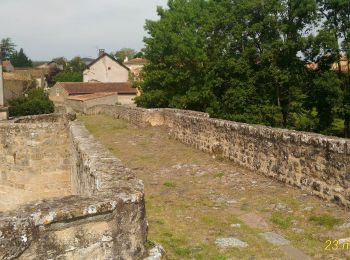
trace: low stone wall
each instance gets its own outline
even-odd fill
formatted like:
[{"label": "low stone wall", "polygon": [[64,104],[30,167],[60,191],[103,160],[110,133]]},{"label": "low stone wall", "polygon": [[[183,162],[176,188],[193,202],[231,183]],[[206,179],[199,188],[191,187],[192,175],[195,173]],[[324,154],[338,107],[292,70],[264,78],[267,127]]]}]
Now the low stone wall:
[{"label": "low stone wall", "polygon": [[0,207],[0,211],[12,209],[18,205],[24,203],[37,199],[59,197],[71,194],[70,183],[70,162],[68,136],[66,125],[54,122],[41,122],[36,124],[18,123],[0,123],[0,188],[1,194]]},{"label": "low stone wall", "polygon": [[208,114],[198,112],[169,109],[150,109],[132,108],[119,106],[115,107],[99,106],[91,109],[88,114],[104,113],[117,118],[123,118],[141,127],[148,125],[168,127],[171,134],[177,140],[209,153],[229,159],[242,166],[278,180],[295,186],[328,200],[350,207],[350,140],[310,133],[287,130],[209,118]]},{"label": "low stone wall", "polygon": [[[19,206],[15,210],[0,212],[0,259],[117,259],[142,259],[145,255],[145,244],[147,236],[147,224],[145,216],[144,195],[143,183],[135,177],[136,176],[90,135],[83,125],[77,121],[64,124],[66,129],[58,129],[68,135],[66,139],[69,143],[71,163],[71,183],[73,195],[36,201]],[[29,128],[38,126],[33,123],[27,123]],[[45,118],[41,118],[41,123]]]}]

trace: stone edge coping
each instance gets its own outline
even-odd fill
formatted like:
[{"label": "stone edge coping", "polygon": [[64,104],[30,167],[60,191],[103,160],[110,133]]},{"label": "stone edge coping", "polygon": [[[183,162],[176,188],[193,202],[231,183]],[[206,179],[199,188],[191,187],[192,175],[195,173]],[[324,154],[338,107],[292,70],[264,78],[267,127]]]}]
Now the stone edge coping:
[{"label": "stone edge coping", "polygon": [[[117,213],[119,208],[126,204],[136,204],[142,202],[144,198],[144,189],[143,182],[137,179],[131,171],[123,166],[121,161],[115,157],[108,151],[90,134],[82,123],[74,121],[69,123],[69,130],[78,148],[85,152],[88,157],[95,157],[97,166],[94,172],[104,185],[100,184],[95,195],[89,196],[73,195],[60,198],[48,199],[35,201],[22,205],[15,209],[10,211],[0,212],[0,252],[5,249],[5,254],[12,257],[16,257],[16,255],[10,255],[14,248],[21,248],[22,252],[28,248],[31,243],[36,237],[41,228],[48,229],[54,224],[66,224],[83,219],[87,219],[102,215]],[[106,161],[111,162],[114,167],[107,167],[108,171],[99,172],[97,168]],[[87,151],[93,151],[91,155]]]},{"label": "stone edge coping", "polygon": [[350,139],[331,136],[327,136],[320,134],[279,128],[275,128],[267,126],[243,123],[214,118],[208,118],[180,112],[174,110],[174,114],[178,119],[185,118],[198,122],[203,122],[207,125],[211,125],[215,127],[222,127],[233,131],[236,133],[241,133],[245,135],[251,136],[253,138],[261,137],[268,140],[280,141],[286,143],[291,143],[291,142],[302,145],[311,145],[324,148],[327,148],[331,151],[341,154],[350,154]]},{"label": "stone edge coping", "polygon": [[[232,134],[241,133],[255,139],[260,137],[264,139],[263,141],[271,140],[276,141],[276,140],[286,144],[291,143],[302,145],[312,145],[316,147],[325,148],[340,154],[350,154],[350,139],[324,135],[316,133],[286,129],[254,124],[250,124],[238,122],[215,118],[210,118],[208,113],[188,110],[184,110],[168,108],[162,108],[150,109],[135,107],[130,107],[101,105],[97,105],[90,109],[116,109],[121,108],[126,110],[139,112],[150,115],[155,112],[163,113],[165,117],[172,115],[180,120],[185,118],[193,121],[197,124],[196,122],[202,122],[207,125],[211,125],[214,127],[222,127],[233,132],[227,132],[227,134]],[[174,128],[170,130],[174,131]]]}]

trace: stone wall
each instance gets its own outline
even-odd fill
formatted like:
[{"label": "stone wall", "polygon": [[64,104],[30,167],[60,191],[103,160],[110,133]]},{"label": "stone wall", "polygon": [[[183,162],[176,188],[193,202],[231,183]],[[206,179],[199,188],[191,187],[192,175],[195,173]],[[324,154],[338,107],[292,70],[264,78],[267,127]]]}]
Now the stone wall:
[{"label": "stone wall", "polygon": [[70,164],[68,140],[68,135],[65,124],[51,122],[36,123],[38,124],[14,123],[0,123],[0,186],[1,192],[0,211],[12,209],[20,204],[38,199],[46,198],[59,197],[71,194],[70,183]]},{"label": "stone wall", "polygon": [[[43,199],[21,205],[12,210],[0,212],[0,259],[113,259],[142,259],[145,255],[145,244],[147,236],[147,224],[145,216],[144,195],[143,183],[116,158],[91,136],[82,124],[77,121],[67,122],[65,116],[58,120],[56,134],[61,133],[55,137],[68,143],[71,168],[71,187],[72,195],[48,199]],[[47,126],[43,115],[40,119],[40,123],[33,123],[33,118],[26,123],[12,123],[13,135],[16,140],[18,135],[31,137],[31,133],[22,135],[19,128],[40,129],[40,136],[45,134],[43,129]],[[49,145],[55,139],[50,137],[45,144]],[[54,130],[50,127],[46,127],[46,131],[50,132]],[[56,160],[55,156],[51,155],[51,160]],[[47,116],[49,122],[53,116]]]},{"label": "stone wall", "polygon": [[227,158],[240,165],[278,180],[295,186],[326,199],[350,207],[350,140],[316,134],[234,122],[217,119],[209,118],[208,114],[198,112],[169,109],[147,109],[123,107],[119,106],[115,107],[101,106],[90,109],[89,114],[105,113],[116,118],[122,118],[142,127],[148,125],[168,127],[171,134],[175,139],[216,156]]}]

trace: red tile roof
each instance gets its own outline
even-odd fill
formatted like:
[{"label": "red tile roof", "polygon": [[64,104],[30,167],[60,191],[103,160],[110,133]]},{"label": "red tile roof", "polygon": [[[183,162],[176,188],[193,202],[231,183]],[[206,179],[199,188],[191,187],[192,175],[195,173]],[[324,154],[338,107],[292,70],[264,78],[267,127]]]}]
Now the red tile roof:
[{"label": "red tile roof", "polygon": [[13,65],[11,64],[10,60],[3,60],[2,62],[2,66],[6,67],[11,66]]},{"label": "red tile roof", "polygon": [[137,94],[137,90],[136,88],[132,88],[130,83],[128,82],[112,83],[90,83],[82,82],[72,83],[58,82],[56,85],[65,89],[68,93],[70,95],[89,94],[105,92],[116,92],[119,94]]},{"label": "red tile roof", "polygon": [[99,92],[101,93],[97,93],[81,95],[72,96],[68,97],[69,100],[86,101],[108,96],[117,95],[117,92]]},{"label": "red tile roof", "polygon": [[105,53],[101,55],[96,59],[91,62],[91,63],[87,65],[87,69],[91,69],[89,68],[96,63],[101,59],[105,57],[108,57],[116,63],[120,65],[126,69],[127,70],[129,70],[129,68],[122,63],[117,60],[112,56],[106,53]]},{"label": "red tile roof", "polygon": [[134,58],[136,59],[132,59],[126,62],[123,63],[126,65],[142,65],[146,64],[146,60],[142,58]]}]

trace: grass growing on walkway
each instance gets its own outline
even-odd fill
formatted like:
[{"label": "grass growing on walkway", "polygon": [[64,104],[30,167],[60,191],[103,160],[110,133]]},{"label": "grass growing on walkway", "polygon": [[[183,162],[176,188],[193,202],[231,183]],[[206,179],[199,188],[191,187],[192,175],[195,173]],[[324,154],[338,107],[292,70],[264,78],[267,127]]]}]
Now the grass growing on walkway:
[{"label": "grass growing on walkway", "polygon": [[[145,184],[147,218],[149,222],[149,239],[158,242],[164,246],[170,259],[287,259],[282,249],[267,242],[259,234],[266,231],[272,231],[281,235],[290,240],[292,245],[312,257],[330,259],[330,255],[345,259],[348,252],[342,250],[324,251],[326,240],[350,237],[349,229],[338,229],[339,224],[346,221],[349,216],[343,209],[280,183],[243,169],[225,160],[215,160],[210,155],[203,153],[169,138],[166,130],[158,128],[148,128],[138,129],[129,125],[125,121],[113,119],[105,115],[80,117],[90,131],[117,157],[130,167]],[[215,244],[215,239],[225,237],[235,237],[248,243],[248,247],[221,249]],[[241,224],[239,228],[230,226],[233,224]],[[263,226],[260,219],[266,222]]]}]

